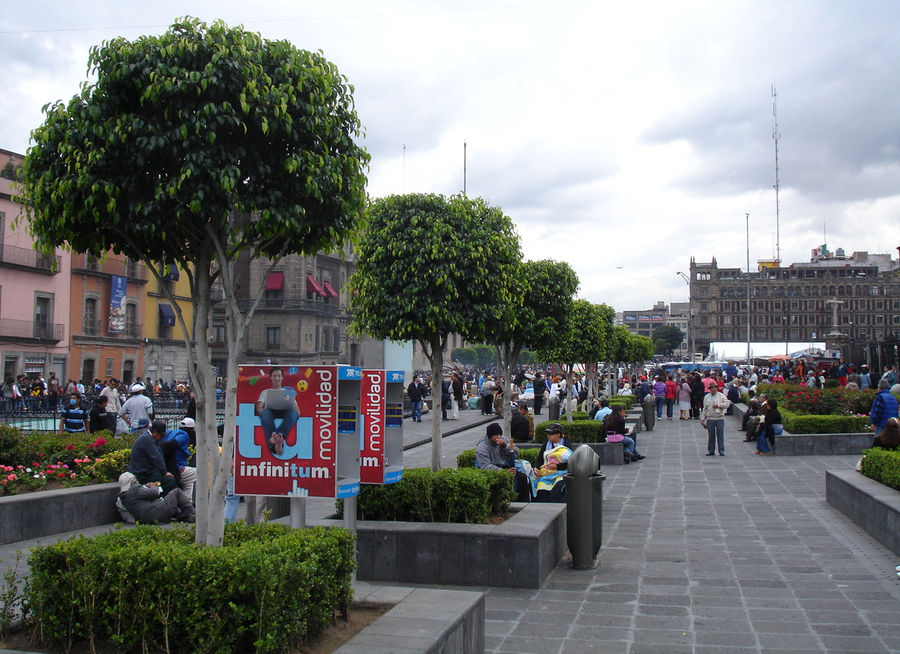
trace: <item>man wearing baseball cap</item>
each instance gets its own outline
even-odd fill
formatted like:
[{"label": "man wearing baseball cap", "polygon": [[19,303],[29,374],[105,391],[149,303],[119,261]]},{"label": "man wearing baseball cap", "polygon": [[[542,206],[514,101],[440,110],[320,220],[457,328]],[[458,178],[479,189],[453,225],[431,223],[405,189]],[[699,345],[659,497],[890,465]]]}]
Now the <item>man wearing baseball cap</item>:
[{"label": "man wearing baseball cap", "polygon": [[[159,439],[159,444],[164,456],[167,470],[173,474],[179,486],[193,502],[193,492],[197,477],[197,469],[189,465],[192,455],[189,447],[197,441],[191,438],[195,427],[195,421],[190,418],[186,418],[181,421],[180,428],[169,431],[164,430]],[[153,422],[154,430],[159,425],[165,426],[163,422]]]},{"label": "man wearing baseball cap", "polygon": [[152,401],[144,393],[145,387],[140,383],[135,383],[130,387],[131,396],[123,404],[119,412],[119,417],[121,417],[131,429],[132,432],[136,431],[138,422],[145,418],[149,422],[153,420],[154,415]]}]

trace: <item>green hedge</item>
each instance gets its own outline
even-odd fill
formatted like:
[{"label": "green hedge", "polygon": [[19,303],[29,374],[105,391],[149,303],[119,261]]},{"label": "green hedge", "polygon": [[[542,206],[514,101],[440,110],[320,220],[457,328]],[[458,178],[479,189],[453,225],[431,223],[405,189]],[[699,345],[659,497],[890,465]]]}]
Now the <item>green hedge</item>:
[{"label": "green hedge", "polygon": [[[361,520],[378,520],[422,522],[485,523],[490,515],[503,515],[516,495],[513,489],[513,479],[507,471],[490,471],[464,467],[459,469],[443,469],[436,472],[426,468],[405,469],[402,480],[396,484],[382,485],[363,485],[357,501],[357,517]],[[343,516],[343,500],[337,500],[336,505],[339,516]]]},{"label": "green hedge", "polygon": [[352,597],[350,579],[354,566],[354,536],[345,530],[320,528],[293,530],[282,524],[247,525],[237,523],[226,526],[224,546],[208,547],[195,545],[193,528],[162,529],[151,525],[116,531],[90,539],[79,537],[31,550],[31,573],[25,589],[26,603],[37,634],[68,649],[72,643],[107,641],[126,651],[228,652],[236,651],[283,652],[320,633],[334,621],[334,611],[346,612]]},{"label": "green hedge", "polygon": [[[578,420],[576,419],[571,422],[563,420],[559,421],[563,428],[563,434],[570,442],[577,443],[591,443],[602,442],[605,438],[602,422],[593,420],[585,419]],[[540,443],[546,442],[546,432],[542,429],[536,429],[534,440]],[[587,415],[583,413],[581,415]]]},{"label": "green hedge", "polygon": [[[475,468],[476,449],[470,449],[462,452],[457,456],[457,468]],[[517,458],[527,461],[535,467],[540,448],[536,447],[523,448],[519,446]]]},{"label": "green hedge", "polygon": [[890,451],[878,448],[864,450],[865,457],[862,462],[862,473],[866,476],[900,491],[900,451]]},{"label": "green hedge", "polygon": [[784,429],[792,434],[818,434],[841,433],[858,433],[868,431],[869,416],[825,415],[815,415],[811,414],[799,415],[786,410],[779,409],[783,420]]}]

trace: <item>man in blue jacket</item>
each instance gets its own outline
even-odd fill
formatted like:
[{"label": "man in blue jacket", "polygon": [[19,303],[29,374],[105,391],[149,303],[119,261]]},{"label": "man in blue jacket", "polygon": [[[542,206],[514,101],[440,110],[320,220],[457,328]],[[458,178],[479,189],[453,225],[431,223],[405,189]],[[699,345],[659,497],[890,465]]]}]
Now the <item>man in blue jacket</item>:
[{"label": "man in blue jacket", "polygon": [[898,417],[898,400],[889,392],[890,384],[889,380],[882,378],[878,384],[878,392],[875,397],[870,413],[870,423],[876,437],[880,436],[885,429],[887,420],[893,417]]},{"label": "man in blue jacket", "polygon": [[[197,468],[188,465],[191,459],[190,446],[192,442],[191,435],[195,428],[195,421],[190,418],[186,418],[181,421],[181,428],[168,431],[163,430],[159,438],[159,444],[164,456],[167,470],[172,473],[177,481],[178,485],[188,498],[192,500],[194,487],[197,477]],[[158,425],[164,425],[160,422],[153,422],[154,428]]]}]

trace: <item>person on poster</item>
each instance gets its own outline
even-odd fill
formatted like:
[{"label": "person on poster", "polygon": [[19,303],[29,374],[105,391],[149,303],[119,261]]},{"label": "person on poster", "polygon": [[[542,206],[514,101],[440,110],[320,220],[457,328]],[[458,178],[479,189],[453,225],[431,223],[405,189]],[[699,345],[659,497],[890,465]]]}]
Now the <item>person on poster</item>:
[{"label": "person on poster", "polygon": [[[271,388],[262,391],[255,405],[265,437],[266,443],[272,453],[280,456],[283,452],[284,441],[294,428],[299,418],[299,408],[296,402],[296,392],[291,388],[282,386],[284,378],[284,373],[281,367],[272,367],[269,372]],[[276,419],[279,423],[276,427]]]}]

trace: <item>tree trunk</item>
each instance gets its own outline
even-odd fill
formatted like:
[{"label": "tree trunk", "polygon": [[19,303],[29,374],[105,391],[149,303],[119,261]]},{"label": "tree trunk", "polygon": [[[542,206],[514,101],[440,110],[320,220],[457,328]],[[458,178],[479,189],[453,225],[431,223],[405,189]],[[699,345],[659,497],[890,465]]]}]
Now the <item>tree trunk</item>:
[{"label": "tree trunk", "polygon": [[442,402],[442,388],[443,348],[442,339],[439,333],[431,336],[430,346],[431,352],[430,360],[432,371],[431,389],[432,405],[431,411],[432,417],[432,458],[431,465],[433,472],[441,469],[442,460],[441,451],[441,435],[442,423],[440,409]]}]

